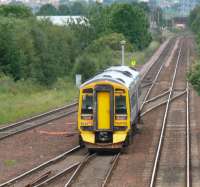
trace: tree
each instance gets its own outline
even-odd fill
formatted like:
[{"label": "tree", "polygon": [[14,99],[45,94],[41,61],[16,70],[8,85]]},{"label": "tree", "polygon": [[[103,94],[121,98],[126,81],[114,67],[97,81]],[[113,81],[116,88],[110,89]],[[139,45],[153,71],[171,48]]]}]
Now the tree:
[{"label": "tree", "polygon": [[11,75],[15,80],[18,80],[22,78],[26,78],[30,75],[29,66],[31,62],[32,64],[35,60],[35,56],[33,47],[32,40],[29,34],[30,28],[28,24],[25,20],[21,20],[12,18],[6,18],[2,17],[0,21],[0,36],[1,34],[0,41],[0,69],[1,67],[3,73],[7,75]]},{"label": "tree", "polygon": [[86,8],[85,4],[79,1],[76,1],[72,4],[71,9],[71,14],[74,15],[85,15],[87,11]]},{"label": "tree", "polygon": [[111,33],[119,33],[123,34],[126,38],[128,40],[137,48],[140,49],[147,47],[151,40],[151,36],[148,30],[149,28],[149,24],[148,19],[145,13],[142,9],[137,6],[130,4],[113,4],[110,6],[106,6],[98,5],[92,8],[88,17],[90,25],[94,30],[98,38],[99,37]]},{"label": "tree", "polygon": [[136,6],[132,6],[128,4],[114,4],[111,8],[111,29],[115,32],[124,34],[125,37],[133,44],[140,49],[147,47],[151,40],[151,36],[149,32],[148,31],[149,26],[148,19],[145,14],[144,11]]},{"label": "tree", "polygon": [[198,16],[199,13],[200,15],[200,6],[198,6],[194,8],[190,13],[188,21],[189,21],[189,25],[192,26],[193,21],[196,20],[197,16]]},{"label": "tree", "polygon": [[81,74],[82,76],[83,81],[85,81],[91,77],[96,73],[97,69],[96,65],[94,61],[90,56],[91,55],[85,54],[83,55],[78,58],[77,59],[76,63],[74,67],[74,70],[75,74]]},{"label": "tree", "polygon": [[52,15],[58,15],[59,14],[58,11],[53,5],[50,4],[46,4],[42,6],[37,14],[38,15],[45,15],[43,16],[47,15],[45,16]]},{"label": "tree", "polygon": [[23,5],[1,5],[0,8],[0,15],[3,16],[10,17],[25,18],[32,17],[33,15],[30,8],[27,7]]},{"label": "tree", "polygon": [[60,5],[58,9],[59,10],[59,14],[62,15],[70,15],[71,13],[71,11],[68,5]]},{"label": "tree", "polygon": [[127,40],[124,36],[123,34],[115,33],[110,33],[110,34],[97,38],[99,39],[94,40],[91,46],[90,47],[90,51],[94,51],[98,52],[99,49],[103,47],[101,46],[108,47],[113,50],[121,50],[121,46],[120,43],[122,40],[126,40],[127,41],[126,46],[126,51],[128,51],[132,52],[133,48],[132,44],[128,41]]}]

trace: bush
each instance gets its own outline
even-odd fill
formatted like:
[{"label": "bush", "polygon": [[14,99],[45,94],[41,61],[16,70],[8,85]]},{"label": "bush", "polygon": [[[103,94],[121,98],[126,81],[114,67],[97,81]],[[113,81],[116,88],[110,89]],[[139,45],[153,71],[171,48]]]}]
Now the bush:
[{"label": "bush", "polygon": [[114,51],[113,51],[109,48],[105,46],[97,47],[94,43],[86,49],[85,53],[78,58],[74,67],[74,73],[82,74],[83,81],[84,81],[90,78],[96,74],[102,71],[108,67],[116,64],[116,61],[113,61]]},{"label": "bush", "polygon": [[78,58],[77,59],[75,64],[74,69],[75,74],[81,74],[82,76],[82,80],[85,81],[91,77],[96,73],[97,69],[94,59],[90,56],[86,54],[83,55]]},{"label": "bush", "polygon": [[16,81],[22,79],[32,79],[40,84],[50,86],[56,81],[57,77],[62,77],[67,75],[71,70],[76,57],[80,50],[81,49],[77,47],[78,43],[74,34],[69,28],[64,27],[60,27],[52,25],[49,21],[44,21],[40,22],[34,19],[36,18],[23,20],[22,19],[2,17],[0,20],[0,71],[6,75],[12,76]]},{"label": "bush", "polygon": [[93,47],[90,48],[94,48],[95,46],[99,48],[101,46],[105,46],[111,48],[113,50],[121,50],[121,46],[120,42],[123,40],[127,41],[126,44],[126,50],[129,51],[133,51],[133,47],[131,43],[125,38],[123,34],[116,33],[113,33],[106,35],[99,38],[93,42]]},{"label": "bush", "polygon": [[[198,46],[198,50],[200,53],[200,6],[198,6],[192,11],[191,12],[189,18],[189,25],[192,30],[196,35],[196,41]],[[195,64],[190,71],[188,75],[188,78],[191,83],[200,95],[200,61],[199,61],[195,63]]]},{"label": "bush", "polygon": [[10,6],[5,5],[1,5],[0,8],[0,16],[13,17],[21,18],[25,18],[32,17],[33,15],[30,8],[27,7],[23,5],[8,5]]},{"label": "bush", "polygon": [[196,62],[198,63],[195,63],[188,74],[188,79],[197,91],[200,96],[200,62]]}]

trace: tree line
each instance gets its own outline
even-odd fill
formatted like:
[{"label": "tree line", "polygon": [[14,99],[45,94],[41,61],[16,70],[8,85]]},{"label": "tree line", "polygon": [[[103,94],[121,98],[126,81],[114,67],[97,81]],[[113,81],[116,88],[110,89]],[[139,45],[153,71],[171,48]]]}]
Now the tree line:
[{"label": "tree line", "polygon": [[12,5],[0,6],[0,74],[4,74],[13,77],[14,81],[23,80],[31,80],[42,85],[51,86],[58,78],[68,76],[74,76],[75,73],[81,73],[84,80],[111,65],[119,63],[119,59],[115,61],[116,52],[120,50],[120,40],[127,40],[127,50],[142,50],[148,46],[152,39],[149,31],[149,24],[146,10],[137,4],[123,4],[114,4],[107,6],[96,4],[89,8],[86,16],[89,23],[84,25],[72,23],[64,26],[58,26],[54,25],[48,20],[38,21],[29,8],[22,5]]},{"label": "tree line", "polygon": [[55,7],[51,4],[46,4],[41,7],[37,13],[37,15],[86,15],[89,7],[90,6],[94,3],[87,4],[86,2],[76,1],[72,3],[69,2],[64,4],[61,4],[57,7]]},{"label": "tree line", "polygon": [[[198,52],[200,53],[200,6],[198,6],[192,10],[189,17],[188,22],[191,29],[194,32],[198,48]],[[200,95],[200,62],[198,58],[198,61],[194,64],[189,73],[188,76],[189,81],[191,82],[194,87],[198,92]]]}]

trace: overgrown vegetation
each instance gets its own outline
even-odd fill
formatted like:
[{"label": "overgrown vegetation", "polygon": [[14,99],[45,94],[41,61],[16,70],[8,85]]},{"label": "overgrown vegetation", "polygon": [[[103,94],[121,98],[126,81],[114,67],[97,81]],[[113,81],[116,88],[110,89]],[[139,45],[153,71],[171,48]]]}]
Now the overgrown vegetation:
[{"label": "overgrown vegetation", "polygon": [[[147,17],[143,9],[138,6],[130,4],[113,4],[110,6],[97,5],[90,7],[88,16],[89,24],[82,25],[73,23],[67,26],[55,26],[49,20],[39,21],[31,14],[29,9],[23,6],[2,6],[0,10],[1,19],[0,20],[0,72],[8,76],[12,76],[15,81],[22,80],[30,80],[45,86],[52,86],[59,77],[71,76],[78,72],[83,74],[83,78],[87,78],[110,65],[115,64],[112,60],[113,53],[121,48],[119,44],[122,39],[127,40],[128,44],[128,50],[133,50],[143,49],[148,46],[151,41],[151,36],[148,30],[149,25]],[[92,66],[94,69],[88,72],[87,66]]]},{"label": "overgrown vegetation", "polygon": [[[195,34],[196,36],[196,40],[198,48],[199,53],[200,55],[200,6],[199,6],[195,8],[190,14],[188,22],[191,29]],[[188,78],[191,83],[197,91],[200,96],[200,60],[198,57],[198,59],[192,67],[188,75]]]},{"label": "overgrown vegetation", "polygon": [[78,90],[72,82],[72,80],[66,79],[60,79],[54,84],[52,89],[48,89],[42,86],[34,84],[29,81],[24,81],[22,80],[15,82],[9,77],[2,76],[0,79],[0,107],[1,105],[0,112],[0,124],[2,124],[14,121],[35,115],[49,110],[72,102],[72,100],[75,100],[78,95]]},{"label": "overgrown vegetation", "polygon": [[[120,40],[127,40],[126,49],[127,65],[134,54],[137,61],[143,63],[149,55],[157,47],[157,43],[151,43],[152,38],[148,30],[149,26],[147,16],[148,12],[148,8],[143,5],[135,3],[131,4],[113,4],[108,6],[93,3],[83,7],[75,5],[74,10],[78,12],[85,11],[88,13],[81,13],[87,17],[88,24],[79,24],[71,23],[66,26],[58,26],[54,25],[48,20],[38,21],[28,7],[15,5],[0,6],[0,101],[1,105],[0,116],[0,123],[4,123],[35,114],[60,105],[67,102],[67,100],[77,94],[77,89],[73,86],[74,76],[77,72],[83,75],[83,81],[87,79],[111,65],[120,64]],[[62,11],[67,11],[66,7],[62,7]],[[45,14],[41,9],[40,14]],[[145,51],[145,55],[141,50]]]}]

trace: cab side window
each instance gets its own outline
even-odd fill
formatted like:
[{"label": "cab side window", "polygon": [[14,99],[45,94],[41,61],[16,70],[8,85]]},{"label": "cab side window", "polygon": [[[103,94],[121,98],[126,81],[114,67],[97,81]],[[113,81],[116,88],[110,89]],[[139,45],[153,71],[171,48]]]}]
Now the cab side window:
[{"label": "cab side window", "polygon": [[126,96],[115,96],[115,114],[127,114],[126,101]]},{"label": "cab side window", "polygon": [[82,100],[82,111],[81,109],[82,114],[93,114],[93,96],[87,95],[83,95]]}]

